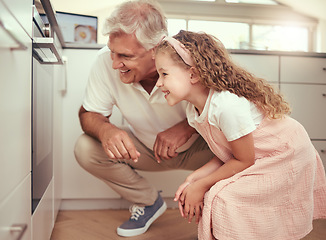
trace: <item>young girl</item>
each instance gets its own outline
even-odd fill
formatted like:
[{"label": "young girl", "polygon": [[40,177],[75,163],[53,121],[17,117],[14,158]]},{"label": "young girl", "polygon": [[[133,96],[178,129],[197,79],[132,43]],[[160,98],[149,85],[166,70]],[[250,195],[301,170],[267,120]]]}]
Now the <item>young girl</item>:
[{"label": "young girl", "polygon": [[241,239],[259,240],[264,239],[286,240],[301,239],[311,231],[313,218],[326,218],[326,184],[324,167],[304,128],[296,121],[288,116],[290,110],[288,105],[280,95],[264,80],[256,77],[233,63],[221,42],[215,38],[204,33],[196,33],[181,31],[174,38],[166,37],[157,48],[155,59],[159,78],[156,85],[161,88],[169,105],[173,105],[183,100],[189,101],[187,116],[189,122],[206,140],[215,156],[210,162],[188,176],[176,193],[175,200],[179,202],[180,214],[190,222],[194,216],[199,224],[199,239],[207,240],[216,238],[220,240]]}]

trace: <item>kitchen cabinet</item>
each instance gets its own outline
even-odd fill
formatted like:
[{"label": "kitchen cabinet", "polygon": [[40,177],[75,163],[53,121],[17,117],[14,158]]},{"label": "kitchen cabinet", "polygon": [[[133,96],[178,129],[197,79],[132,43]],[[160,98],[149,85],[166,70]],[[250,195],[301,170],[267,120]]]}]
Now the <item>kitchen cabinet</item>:
[{"label": "kitchen cabinet", "polygon": [[326,139],[326,129],[325,125],[326,119],[326,96],[323,95],[326,93],[326,85],[302,84],[289,84],[281,82],[281,91],[289,102],[291,106],[291,117],[297,120],[304,126],[308,133],[311,139]]},{"label": "kitchen cabinet", "polygon": [[231,54],[232,60],[237,64],[243,68],[256,76],[260,78],[262,78],[269,82],[274,88],[274,89],[278,91],[279,89],[279,56],[275,55],[266,55],[244,54]]},{"label": "kitchen cabinet", "polygon": [[[23,230],[22,239],[26,240],[31,239],[31,149],[31,73],[32,59],[31,20],[30,25],[22,23],[22,19],[16,17],[12,13],[19,13],[26,18],[32,19],[32,0],[6,1],[0,0],[0,71],[1,75],[0,80],[0,95],[1,113],[0,123],[1,127],[0,142],[0,157],[1,161],[0,176],[0,240],[12,239]],[[23,228],[12,231],[17,224]],[[26,6],[21,9],[21,5]]]},{"label": "kitchen cabinet", "polygon": [[[1,20],[6,26],[16,37],[26,49],[22,50],[18,49],[14,49],[15,42],[6,41],[1,43],[0,52],[1,83],[0,94],[1,107],[2,111],[0,122],[2,127],[0,136],[1,146],[0,154],[2,163],[4,167],[0,167],[0,200],[10,192],[30,172],[31,152],[31,50],[31,39],[24,30],[6,8],[6,7],[0,0],[0,6]],[[10,45],[14,45],[13,49]]]},{"label": "kitchen cabinet", "polygon": [[279,56],[275,55],[258,55],[244,54],[240,54],[233,53],[231,56],[233,61],[251,73],[255,74],[258,77],[263,78],[276,86],[279,82]]},{"label": "kitchen cabinet", "polygon": [[294,83],[315,84],[326,84],[326,57],[313,57],[285,56],[281,56],[280,61],[280,81],[283,83]]},{"label": "kitchen cabinet", "polygon": [[[60,183],[60,170],[62,159],[61,142],[61,125],[62,119],[53,122],[53,127],[49,125],[41,125],[35,119],[46,118],[50,115],[44,116],[34,115],[36,108],[34,102],[49,109],[47,103],[53,99],[61,98],[60,87],[56,84],[62,77],[62,66],[39,65],[36,60],[32,58],[33,47],[32,43],[33,35],[32,31],[33,13],[33,0],[0,0],[0,70],[1,76],[0,101],[2,113],[0,120],[1,127],[0,142],[0,155],[2,167],[0,169],[0,240],[7,240],[19,239],[24,240],[46,240],[50,237],[60,203],[61,196]],[[40,195],[40,203],[33,213],[32,208],[32,186],[33,182],[41,185],[42,181],[32,181],[32,176],[36,169],[32,167],[33,153],[41,154],[43,150],[47,150],[53,147],[54,151],[53,176],[51,171],[50,181],[43,196]],[[56,131],[44,149],[35,150],[33,139],[36,135],[34,131],[37,127],[45,127],[38,132],[46,136],[51,132]],[[62,106],[59,100],[51,109],[51,117],[46,122],[52,121],[52,110],[59,118],[62,111]],[[44,88],[38,90],[40,98],[35,99],[35,79],[39,82],[38,87],[44,87],[43,83],[47,82],[49,87],[44,92]],[[35,77],[36,65],[44,69],[49,78]],[[56,86],[54,91],[52,86]]]},{"label": "kitchen cabinet", "polygon": [[37,210],[33,213],[32,218],[32,240],[49,240],[54,226],[54,220],[53,222],[54,217],[53,204],[53,185],[54,181],[52,180],[49,184],[38,205]]},{"label": "kitchen cabinet", "polygon": [[280,61],[280,87],[281,91],[289,102],[292,109],[291,117],[299,121],[306,129],[314,145],[318,151],[322,159],[325,167],[326,165],[325,153],[326,149],[326,129],[325,125],[326,119],[326,57],[285,56],[281,56]]},{"label": "kitchen cabinet", "polygon": [[326,169],[326,140],[322,140],[318,141],[319,140],[313,140],[312,142],[314,146],[318,152],[322,160],[324,166]]},{"label": "kitchen cabinet", "polygon": [[5,4],[7,8],[15,17],[19,23],[30,37],[32,37],[32,21],[31,23],[32,15],[32,10],[33,0],[2,0],[4,4]]},{"label": "kitchen cabinet", "polygon": [[[61,203],[62,181],[62,138],[63,134],[62,127],[62,119],[63,121],[62,114],[63,104],[62,97],[65,91],[65,65],[54,65],[54,75],[53,98],[53,158],[53,217],[52,221],[55,222],[57,214],[60,208]],[[62,54],[62,48],[59,49],[60,54]]]},{"label": "kitchen cabinet", "polygon": [[[0,208],[0,214],[1,212],[0,221],[0,240],[12,240],[16,239],[25,240],[32,240],[31,235],[31,215],[30,211],[31,203],[30,188],[31,180],[31,176],[29,173],[15,188],[11,193],[6,196],[6,198],[1,201]],[[19,235],[22,238],[18,238]]]}]

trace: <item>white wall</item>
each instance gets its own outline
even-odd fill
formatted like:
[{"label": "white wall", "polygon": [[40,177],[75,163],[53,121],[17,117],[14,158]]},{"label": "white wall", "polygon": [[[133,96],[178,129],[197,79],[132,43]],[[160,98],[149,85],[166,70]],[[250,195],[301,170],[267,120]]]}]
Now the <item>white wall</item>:
[{"label": "white wall", "polygon": [[[82,131],[79,123],[78,114],[79,109],[82,103],[88,77],[92,64],[95,59],[98,50],[73,50],[65,49],[64,54],[67,59],[67,85],[65,94],[63,96],[63,111],[62,115],[63,119],[62,127],[63,131],[63,137],[62,146],[63,152],[62,175],[63,186],[62,191],[62,199],[88,198],[92,198],[93,195],[97,196],[97,192],[102,191],[103,195],[100,197],[111,196],[116,196],[114,192],[107,191],[103,191],[103,184],[82,169],[78,164],[75,159],[73,151],[76,140],[82,133]],[[87,191],[83,191],[83,189],[87,189]]]}]

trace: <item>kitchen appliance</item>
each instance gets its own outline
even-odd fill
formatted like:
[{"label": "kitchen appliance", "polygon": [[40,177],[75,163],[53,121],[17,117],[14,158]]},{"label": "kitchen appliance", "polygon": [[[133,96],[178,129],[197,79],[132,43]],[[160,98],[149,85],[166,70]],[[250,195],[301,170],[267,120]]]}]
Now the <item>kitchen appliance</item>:
[{"label": "kitchen appliance", "polygon": [[55,39],[49,25],[43,22],[46,17],[43,12],[40,16],[39,11],[43,10],[34,6],[33,21],[33,49],[32,72],[32,150],[32,214],[35,211],[50,182],[53,177],[53,153],[52,149],[53,129],[53,74],[54,68],[53,64],[61,64],[61,57],[55,43]]}]

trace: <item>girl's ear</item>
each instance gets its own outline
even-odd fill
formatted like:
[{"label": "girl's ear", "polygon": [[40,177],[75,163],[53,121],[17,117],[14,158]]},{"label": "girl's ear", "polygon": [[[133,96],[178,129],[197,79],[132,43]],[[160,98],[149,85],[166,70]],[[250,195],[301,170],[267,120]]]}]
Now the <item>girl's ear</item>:
[{"label": "girl's ear", "polygon": [[198,70],[194,67],[191,67],[190,70],[190,82],[193,84],[197,84],[195,83],[199,82],[200,78],[199,79],[199,74]]}]

